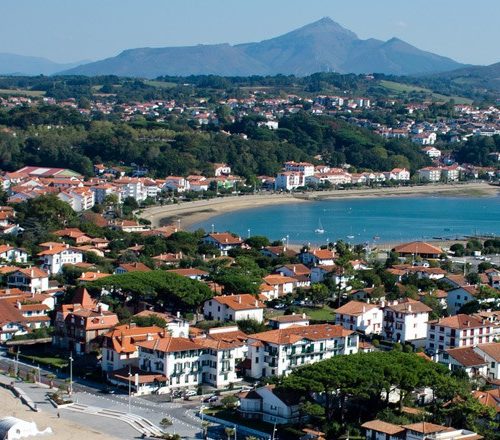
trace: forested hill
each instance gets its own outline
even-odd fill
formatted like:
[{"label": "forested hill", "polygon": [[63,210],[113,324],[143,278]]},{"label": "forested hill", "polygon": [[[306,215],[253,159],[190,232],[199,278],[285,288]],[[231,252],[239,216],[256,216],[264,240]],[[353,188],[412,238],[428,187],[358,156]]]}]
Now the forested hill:
[{"label": "forested hill", "polygon": [[[152,175],[160,178],[171,174],[184,175],[195,172],[212,173],[211,163],[226,162],[231,165],[235,173],[248,178],[260,175],[273,175],[282,168],[283,162],[289,160],[306,160],[315,162],[314,156],[321,155],[324,162],[333,166],[338,166],[346,162],[359,169],[386,170],[396,167],[407,167],[414,170],[428,163],[418,147],[405,140],[395,140],[387,141],[367,130],[353,126],[344,121],[324,116],[314,116],[304,112],[284,118],[280,121],[280,128],[274,131],[257,126],[258,117],[245,117],[238,122],[225,124],[221,128],[237,135],[229,135],[216,128],[199,129],[179,120],[166,121],[161,124],[142,122],[129,123],[118,121],[91,121],[76,111],[50,106],[40,106],[29,108],[21,107],[6,111],[0,111],[0,124],[10,129],[0,131],[0,157],[3,169],[13,170],[27,164],[70,168],[87,175],[93,175],[93,163],[104,161],[111,163],[138,164],[147,167]],[[244,139],[240,134],[246,134],[248,138]]]}]

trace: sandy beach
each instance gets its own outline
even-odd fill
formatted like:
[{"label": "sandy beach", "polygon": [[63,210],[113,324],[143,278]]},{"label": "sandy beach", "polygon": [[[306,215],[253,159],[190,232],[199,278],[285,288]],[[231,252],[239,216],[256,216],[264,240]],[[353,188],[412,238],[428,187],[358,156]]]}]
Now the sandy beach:
[{"label": "sandy beach", "polygon": [[171,205],[157,206],[145,209],[139,212],[140,217],[150,221],[154,227],[178,223],[182,229],[188,229],[193,224],[204,221],[216,215],[238,210],[249,209],[270,205],[294,203],[303,203],[313,200],[344,199],[374,198],[381,197],[396,197],[434,195],[459,196],[496,196],[499,192],[500,188],[482,182],[461,184],[440,184],[421,186],[386,188],[365,188],[345,190],[320,191],[316,192],[286,194],[265,192],[254,195],[236,196],[230,196],[221,198],[180,203]]},{"label": "sandy beach", "polygon": [[62,418],[57,418],[56,414],[45,412],[33,412],[27,406],[23,405],[19,399],[14,397],[11,392],[3,388],[0,388],[0,400],[2,403],[0,406],[0,418],[11,416],[27,421],[32,421],[36,422],[38,430],[43,430],[48,427],[52,428],[53,434],[39,437],[41,439],[74,440],[118,440],[118,437],[112,437]]}]

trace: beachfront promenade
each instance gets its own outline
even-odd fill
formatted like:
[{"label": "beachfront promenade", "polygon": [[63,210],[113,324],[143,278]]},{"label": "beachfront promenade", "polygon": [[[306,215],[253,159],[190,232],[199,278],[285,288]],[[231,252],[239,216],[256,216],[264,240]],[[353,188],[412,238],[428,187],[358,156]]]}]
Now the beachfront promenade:
[{"label": "beachfront promenade", "polygon": [[179,225],[182,230],[196,223],[204,221],[216,215],[237,210],[256,208],[261,206],[291,203],[302,203],[308,200],[335,199],[347,199],[383,197],[396,197],[422,195],[492,196],[497,195],[500,187],[491,185],[485,182],[472,182],[471,183],[433,184],[414,186],[373,188],[357,188],[353,189],[286,193],[274,193],[265,191],[249,195],[235,195],[160,206],[155,206],[138,211],[138,215],[142,218],[150,221],[154,227],[170,224]]}]

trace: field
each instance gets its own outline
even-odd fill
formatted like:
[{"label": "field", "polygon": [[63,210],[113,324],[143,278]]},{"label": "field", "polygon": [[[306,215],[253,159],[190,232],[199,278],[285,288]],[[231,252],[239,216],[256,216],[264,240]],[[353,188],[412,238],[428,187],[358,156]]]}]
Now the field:
[{"label": "field", "polygon": [[304,307],[300,308],[299,313],[304,313],[311,318],[311,321],[333,321],[335,318],[335,314],[334,309],[326,305],[321,308]]},{"label": "field", "polygon": [[175,87],[177,85],[175,83],[160,81],[149,80],[145,80],[144,83],[147,85],[149,85],[154,87],[163,88],[167,89]]},{"label": "field", "polygon": [[413,93],[422,93],[426,94],[435,101],[448,101],[452,99],[458,104],[471,104],[473,101],[470,99],[458,96],[447,96],[440,94],[432,92],[432,90],[416,86],[385,80],[381,80],[379,84],[388,90],[393,92],[397,95],[403,95]]},{"label": "field", "polygon": [[0,89],[0,95],[18,96],[39,97],[40,97],[45,95],[45,91],[26,90],[20,89]]}]

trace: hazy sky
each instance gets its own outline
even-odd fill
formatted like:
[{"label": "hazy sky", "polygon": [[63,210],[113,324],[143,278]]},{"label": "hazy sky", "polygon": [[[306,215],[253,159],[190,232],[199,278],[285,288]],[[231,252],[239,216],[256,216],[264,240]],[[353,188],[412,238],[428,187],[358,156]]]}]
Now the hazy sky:
[{"label": "hazy sky", "polygon": [[67,62],[88,59],[94,60],[115,55],[128,48],[190,45],[200,43],[236,43],[262,40],[281,34],[326,16],[330,17],[362,38],[372,37],[385,40],[396,36],[420,48],[453,58],[464,63],[489,64],[500,61],[500,0],[237,0],[0,0],[0,51],[28,55],[41,56],[60,62]]}]

